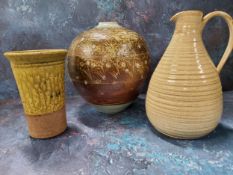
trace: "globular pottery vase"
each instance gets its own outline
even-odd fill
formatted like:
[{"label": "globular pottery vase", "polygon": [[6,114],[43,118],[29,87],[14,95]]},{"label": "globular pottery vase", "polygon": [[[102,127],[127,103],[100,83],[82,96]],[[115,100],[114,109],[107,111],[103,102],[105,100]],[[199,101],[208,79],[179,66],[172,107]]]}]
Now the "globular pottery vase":
[{"label": "globular pottery vase", "polygon": [[25,115],[28,125],[29,133],[31,137],[38,138],[49,138],[57,135],[63,132],[67,128],[66,118],[64,98],[64,59],[66,55],[67,51],[60,49],[55,49],[53,50],[35,50],[19,51],[5,52],[4,56],[9,59],[18,88],[24,109]]},{"label": "globular pottery vase", "polygon": [[[208,134],[216,127],[221,117],[223,107],[222,92],[222,88],[220,83],[219,74],[229,55],[230,55],[233,44],[233,25],[231,22],[231,17],[224,12],[217,11],[210,13],[204,17],[202,11],[185,11],[177,14],[170,19],[176,23],[175,31],[169,45],[154,72],[150,81],[146,99],[146,111],[149,119],[153,126],[159,131],[168,136],[181,139],[189,139],[198,138]],[[229,26],[230,36],[229,42],[225,52],[217,68],[215,67],[210,58],[203,43],[202,36],[203,28],[210,19],[216,16],[223,17]]]},{"label": "globular pottery vase", "polygon": [[147,74],[149,67],[149,56],[145,42],[142,37],[136,33],[121,26],[115,22],[100,22],[96,27],[81,34],[73,40],[68,53],[68,67],[71,79],[81,95],[88,102],[94,105],[98,111],[106,113],[116,113],[123,110],[135,100],[139,93],[140,87],[142,86]]}]

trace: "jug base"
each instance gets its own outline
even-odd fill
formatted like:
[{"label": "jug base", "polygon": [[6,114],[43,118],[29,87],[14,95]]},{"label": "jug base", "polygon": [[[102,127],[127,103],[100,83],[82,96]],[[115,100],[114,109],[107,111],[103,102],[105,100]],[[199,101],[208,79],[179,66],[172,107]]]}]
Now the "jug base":
[{"label": "jug base", "polygon": [[215,126],[215,127],[207,131],[200,133],[196,134],[198,133],[194,134],[195,133],[191,134],[181,134],[181,131],[178,135],[178,132],[177,134],[175,133],[171,134],[173,133],[168,133],[160,129],[156,128],[155,129],[160,133],[168,137],[173,139],[186,140],[191,140],[200,139],[210,134],[214,131],[217,126]]}]

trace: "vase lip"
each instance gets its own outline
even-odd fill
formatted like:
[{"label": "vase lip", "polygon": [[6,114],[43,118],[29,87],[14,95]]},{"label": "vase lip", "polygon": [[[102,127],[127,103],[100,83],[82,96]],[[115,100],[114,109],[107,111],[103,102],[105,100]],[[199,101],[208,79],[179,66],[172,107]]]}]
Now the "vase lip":
[{"label": "vase lip", "polygon": [[67,50],[65,49],[40,49],[38,50],[28,50],[10,51],[4,52],[4,56],[10,61],[16,63],[27,64],[52,62],[64,60],[67,53]]},{"label": "vase lip", "polygon": [[121,27],[117,21],[100,21],[96,27],[99,28],[111,28],[122,27],[122,25]]}]

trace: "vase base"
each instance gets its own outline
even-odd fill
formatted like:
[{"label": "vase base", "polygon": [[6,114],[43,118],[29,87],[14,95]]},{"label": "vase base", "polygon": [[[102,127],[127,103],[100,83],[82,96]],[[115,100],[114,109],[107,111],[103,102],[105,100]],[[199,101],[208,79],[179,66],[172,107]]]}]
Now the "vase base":
[{"label": "vase base", "polygon": [[54,137],[64,132],[67,127],[67,125],[65,107],[63,107],[63,108],[55,112],[47,114],[33,116],[31,115],[25,115],[27,120],[29,132],[29,135],[34,138],[44,139]]},{"label": "vase base", "polygon": [[128,107],[133,101],[130,102],[122,104],[114,105],[94,105],[93,103],[93,105],[96,109],[97,111],[108,114],[114,114],[122,111]]}]

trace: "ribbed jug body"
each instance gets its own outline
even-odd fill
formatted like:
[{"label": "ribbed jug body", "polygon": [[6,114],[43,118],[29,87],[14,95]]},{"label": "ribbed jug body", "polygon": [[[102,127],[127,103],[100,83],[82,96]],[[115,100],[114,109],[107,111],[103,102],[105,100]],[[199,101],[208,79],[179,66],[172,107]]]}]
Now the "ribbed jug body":
[{"label": "ribbed jug body", "polygon": [[202,36],[202,25],[201,23],[202,15],[197,12],[189,16],[182,16],[177,19],[175,31],[169,45],[154,72],[150,81],[146,99],[146,109],[149,120],[156,129],[166,135],[176,138],[186,139],[202,137],[212,131],[217,125],[220,119],[222,112],[222,89],[218,73],[207,52],[203,43]]}]

